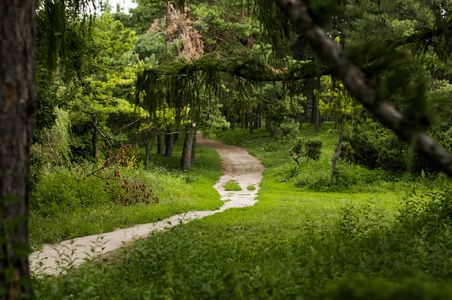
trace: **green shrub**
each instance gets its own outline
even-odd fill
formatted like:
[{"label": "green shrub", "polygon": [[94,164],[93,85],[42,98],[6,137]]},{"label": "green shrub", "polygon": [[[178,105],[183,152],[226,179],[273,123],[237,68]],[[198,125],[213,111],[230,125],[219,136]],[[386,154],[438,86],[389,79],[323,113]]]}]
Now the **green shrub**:
[{"label": "green shrub", "polygon": [[298,134],[299,130],[299,124],[292,118],[288,118],[286,116],[278,129],[278,134],[277,132],[278,137],[288,138],[292,138],[296,136]]},{"label": "green shrub", "polygon": [[30,209],[42,215],[52,215],[58,212],[72,213],[82,208],[111,201],[111,196],[104,190],[104,184],[101,179],[94,179],[86,180],[81,176],[73,176],[74,172],[64,168],[55,168],[52,173],[44,175],[40,178],[35,190],[30,194]]},{"label": "green shrub", "polygon": [[439,231],[443,230],[445,226],[452,227],[452,188],[449,188],[442,191],[436,191],[424,193],[420,193],[412,192],[405,196],[404,200],[400,209],[400,213],[398,220],[404,229],[414,233],[421,234],[426,233],[431,234],[435,234]]},{"label": "green shrub", "polygon": [[298,138],[294,144],[290,152],[298,164],[300,158],[305,158],[307,162],[312,159],[313,160],[319,160],[321,153],[322,141],[318,139],[314,138],[305,140],[300,138]]},{"label": "green shrub", "polygon": [[[369,121],[358,122],[350,129],[345,131],[341,156],[348,161],[366,165],[371,168],[382,168],[391,172],[400,173],[406,170],[413,171],[420,175],[422,170],[429,172],[435,172],[436,168],[435,164],[427,160],[421,155],[413,152],[409,145],[400,140],[393,132],[383,127],[381,124]],[[433,139],[449,151],[452,151],[452,139],[445,131],[438,128],[432,128],[429,132]]]}]

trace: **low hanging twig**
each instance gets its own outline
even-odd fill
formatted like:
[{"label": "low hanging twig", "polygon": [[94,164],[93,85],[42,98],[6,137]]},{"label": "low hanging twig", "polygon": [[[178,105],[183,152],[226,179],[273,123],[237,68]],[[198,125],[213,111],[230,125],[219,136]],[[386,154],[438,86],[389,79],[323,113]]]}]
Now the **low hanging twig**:
[{"label": "low hanging twig", "polygon": [[120,133],[122,130],[126,128],[131,126],[137,122],[142,118],[140,117],[138,117],[135,121],[122,127],[114,132],[114,134]]},{"label": "low hanging twig", "polygon": [[111,147],[113,147],[113,145],[110,141],[108,137],[108,135],[107,137],[93,121],[93,124],[96,129],[107,142],[110,146]]}]

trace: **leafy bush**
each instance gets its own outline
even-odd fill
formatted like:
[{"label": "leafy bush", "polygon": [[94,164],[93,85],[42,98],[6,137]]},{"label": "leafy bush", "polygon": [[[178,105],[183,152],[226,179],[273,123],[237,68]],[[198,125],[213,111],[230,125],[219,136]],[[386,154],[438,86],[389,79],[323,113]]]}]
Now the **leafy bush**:
[{"label": "leafy bush", "polygon": [[[344,141],[341,156],[348,161],[366,165],[372,168],[382,168],[391,172],[400,173],[407,169],[420,174],[422,170],[429,172],[434,172],[436,168],[435,164],[427,160],[417,153],[413,153],[409,145],[400,140],[392,131],[384,128],[381,124],[370,121],[360,122],[357,121],[353,127],[345,132],[344,137]],[[446,132],[437,128],[433,128],[428,132],[437,142],[449,151],[452,151],[452,139]]]},{"label": "leafy bush", "polygon": [[308,139],[304,140],[300,138],[298,139],[297,139],[294,145],[290,151],[289,149],[289,151],[296,162],[299,163],[299,159],[303,157],[304,158],[306,158],[306,162],[312,159],[313,160],[319,160],[321,152],[322,142],[321,140],[317,139]]},{"label": "leafy bush", "polygon": [[77,211],[82,208],[111,201],[111,196],[107,193],[103,187],[102,180],[98,179],[86,180],[80,175],[74,175],[75,173],[67,169],[58,167],[54,169],[52,173],[42,176],[34,191],[30,194],[30,209],[43,215],[52,215],[58,212],[71,213]]},{"label": "leafy bush", "polygon": [[299,130],[299,124],[292,118],[287,118],[286,116],[278,128],[277,133],[278,137],[288,138],[292,138],[294,137],[298,134]]},{"label": "leafy bush", "polygon": [[450,228],[452,225],[452,188],[449,188],[442,191],[437,191],[417,194],[414,190],[406,196],[405,196],[398,220],[404,229],[417,234],[435,234],[439,231],[443,230],[445,226]]}]

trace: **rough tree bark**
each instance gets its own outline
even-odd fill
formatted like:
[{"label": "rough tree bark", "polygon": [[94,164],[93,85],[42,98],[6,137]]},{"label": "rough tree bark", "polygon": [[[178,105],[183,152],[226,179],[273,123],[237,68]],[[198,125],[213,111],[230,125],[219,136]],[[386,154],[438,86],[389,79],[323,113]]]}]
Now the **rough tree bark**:
[{"label": "rough tree bark", "polygon": [[195,135],[195,131],[191,130],[187,131],[185,136],[183,150],[181,162],[181,169],[183,170],[187,170],[193,165],[192,162],[193,155],[192,157],[193,146]]},{"label": "rough tree bark", "polygon": [[295,0],[275,0],[276,2],[287,15],[297,30],[306,37],[318,55],[330,66],[337,77],[342,80],[345,87],[350,91],[351,95],[359,101],[370,111],[375,115],[378,120],[390,128],[402,139],[411,144],[415,145],[415,148],[423,154],[430,160],[436,163],[441,170],[452,177],[452,155],[439,145],[424,132],[422,132],[411,126],[409,120],[388,101],[378,97],[376,89],[359,69],[349,62],[341,46],[330,38],[324,29],[314,22],[314,18],[309,13],[307,6],[302,2]]},{"label": "rough tree bark", "polygon": [[[36,26],[36,1],[22,0],[0,0],[0,173],[0,298],[17,299],[27,295],[31,298],[31,285],[25,285],[21,282],[29,278],[29,267],[27,255],[28,250],[28,201],[29,159],[30,141],[33,129],[35,106]],[[15,222],[19,222],[16,226],[11,226]]]},{"label": "rough tree bark", "polygon": [[195,162],[196,148],[196,126],[193,130],[193,140],[192,144],[191,159],[191,166],[193,166]]},{"label": "rough tree bark", "polygon": [[174,144],[174,133],[166,133],[166,143],[165,152],[164,156],[167,157],[172,157],[173,148]]}]

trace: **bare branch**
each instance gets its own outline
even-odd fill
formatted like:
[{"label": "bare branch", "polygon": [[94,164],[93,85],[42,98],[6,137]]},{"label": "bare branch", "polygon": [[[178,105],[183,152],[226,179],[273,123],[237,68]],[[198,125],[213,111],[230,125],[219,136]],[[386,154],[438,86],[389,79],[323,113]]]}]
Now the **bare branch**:
[{"label": "bare branch", "polygon": [[138,117],[135,121],[131,123],[126,125],[115,131],[115,134],[120,132],[124,129],[130,126],[131,126],[137,122],[142,118],[140,117]]},{"label": "bare branch", "polygon": [[344,85],[356,99],[360,101],[368,110],[374,113],[378,120],[390,128],[400,137],[407,142],[414,145],[417,150],[424,154],[427,158],[436,163],[441,170],[452,177],[452,155],[439,145],[424,132],[420,132],[410,124],[409,120],[390,103],[385,99],[378,99],[375,87],[370,84],[363,73],[355,66],[349,62],[341,46],[335,42],[329,37],[324,29],[314,22],[305,4],[296,0],[276,0],[277,3],[290,19],[296,29],[309,41],[316,52],[330,66],[337,77],[341,79]]},{"label": "bare branch", "polygon": [[111,147],[113,146],[109,139],[100,129],[93,121],[93,124],[95,128],[102,136],[108,143],[110,146]]}]

